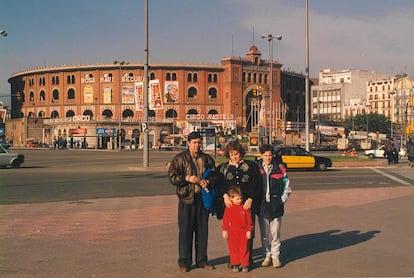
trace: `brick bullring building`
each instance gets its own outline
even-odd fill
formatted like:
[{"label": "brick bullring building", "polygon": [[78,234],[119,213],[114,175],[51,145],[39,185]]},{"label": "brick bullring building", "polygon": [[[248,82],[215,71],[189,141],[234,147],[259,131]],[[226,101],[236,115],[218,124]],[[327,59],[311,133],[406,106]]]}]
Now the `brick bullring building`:
[{"label": "brick bullring building", "polygon": [[[6,139],[11,140],[14,146],[25,146],[30,141],[41,142],[48,145],[57,140],[65,142],[71,147],[106,148],[119,148],[119,142],[134,142],[138,148],[142,141],[141,125],[144,115],[142,101],[142,90],[144,71],[144,64],[122,64],[118,62],[109,64],[47,67],[25,70],[13,74],[9,80],[11,87],[11,117],[6,124]],[[227,57],[221,60],[221,65],[175,64],[150,64],[148,72],[149,82],[149,144],[166,143],[178,144],[187,133],[203,127],[214,126],[225,133],[236,135],[253,134],[266,138],[270,123],[269,106],[273,104],[273,130],[272,135],[277,136],[280,132],[278,123],[287,115],[288,100],[303,106],[303,101],[294,96],[281,94],[281,64],[277,61],[273,61],[272,68],[273,79],[270,83],[269,70],[269,61],[261,58],[261,52],[253,45],[244,57]],[[269,84],[273,84],[271,95]],[[270,94],[274,99],[269,99]]]}]

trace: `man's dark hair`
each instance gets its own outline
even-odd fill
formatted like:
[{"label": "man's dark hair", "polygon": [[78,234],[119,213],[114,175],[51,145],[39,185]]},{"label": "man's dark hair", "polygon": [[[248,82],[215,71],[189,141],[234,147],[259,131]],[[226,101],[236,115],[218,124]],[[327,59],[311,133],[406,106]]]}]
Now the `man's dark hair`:
[{"label": "man's dark hair", "polygon": [[191,142],[191,140],[196,139],[202,138],[201,134],[198,132],[191,132],[188,136],[188,142]]}]

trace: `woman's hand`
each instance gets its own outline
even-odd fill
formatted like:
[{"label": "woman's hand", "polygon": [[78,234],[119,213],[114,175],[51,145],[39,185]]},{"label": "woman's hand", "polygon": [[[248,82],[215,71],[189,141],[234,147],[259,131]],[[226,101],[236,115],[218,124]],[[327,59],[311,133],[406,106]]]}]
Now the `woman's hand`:
[{"label": "woman's hand", "polygon": [[231,207],[232,203],[228,194],[227,193],[223,195],[224,203],[226,207]]},{"label": "woman's hand", "polygon": [[223,239],[227,240],[228,238],[228,232],[229,231],[226,230],[222,231],[222,235]]},{"label": "woman's hand", "polygon": [[251,209],[252,203],[252,199],[250,198],[248,198],[245,202],[243,206],[244,209]]}]

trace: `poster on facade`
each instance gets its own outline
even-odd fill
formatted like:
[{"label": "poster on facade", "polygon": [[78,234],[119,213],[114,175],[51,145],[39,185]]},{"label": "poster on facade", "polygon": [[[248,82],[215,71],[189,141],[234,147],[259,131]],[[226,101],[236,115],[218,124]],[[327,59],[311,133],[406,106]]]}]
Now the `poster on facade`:
[{"label": "poster on facade", "polygon": [[0,109],[0,122],[5,123],[6,119],[6,111],[7,113],[6,109]]},{"label": "poster on facade", "polygon": [[150,80],[150,86],[149,101],[150,104],[148,109],[155,110],[163,109],[163,102],[161,94],[160,85],[160,83],[158,79],[154,80]]},{"label": "poster on facade", "polygon": [[132,104],[134,103],[135,93],[135,89],[133,85],[126,85],[122,87],[122,103],[127,104]]},{"label": "poster on facade", "polygon": [[136,82],[135,85],[135,102],[136,110],[138,111],[142,111],[143,109],[143,82]]},{"label": "poster on facade", "polygon": [[103,96],[103,100],[104,104],[111,104],[112,102],[112,89],[109,87],[105,87],[104,89]]},{"label": "poster on facade", "polygon": [[84,103],[92,104],[93,102],[93,88],[89,86],[85,87],[84,88]]},{"label": "poster on facade", "polygon": [[179,101],[178,88],[178,81],[167,81],[165,82],[164,97],[164,102],[167,103],[175,103]]}]

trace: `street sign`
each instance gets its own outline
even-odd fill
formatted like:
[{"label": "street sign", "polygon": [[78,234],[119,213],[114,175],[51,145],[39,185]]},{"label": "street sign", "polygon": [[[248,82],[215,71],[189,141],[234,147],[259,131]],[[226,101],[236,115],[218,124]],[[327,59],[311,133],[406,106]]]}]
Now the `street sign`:
[{"label": "street sign", "polygon": [[141,127],[142,132],[147,132],[148,130],[148,123],[143,123],[142,122]]}]

